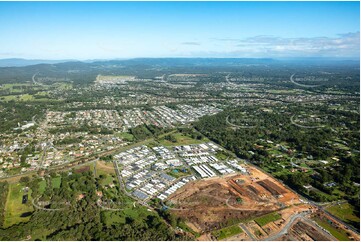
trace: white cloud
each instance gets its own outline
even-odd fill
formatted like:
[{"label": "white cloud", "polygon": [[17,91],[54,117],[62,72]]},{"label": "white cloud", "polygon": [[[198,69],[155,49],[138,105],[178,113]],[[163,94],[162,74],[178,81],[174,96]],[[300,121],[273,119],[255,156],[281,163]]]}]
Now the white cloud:
[{"label": "white cloud", "polygon": [[[226,41],[234,43],[234,49],[231,51],[224,52],[224,55],[228,56],[232,56],[263,57],[359,57],[360,53],[360,32],[340,34],[336,37],[325,37],[303,38],[285,38],[273,36],[258,36],[242,39],[213,39],[222,42]],[[221,56],[221,51],[217,53]]]},{"label": "white cloud", "polygon": [[202,44],[199,42],[184,42],[180,44],[185,45],[189,45],[198,46]]}]

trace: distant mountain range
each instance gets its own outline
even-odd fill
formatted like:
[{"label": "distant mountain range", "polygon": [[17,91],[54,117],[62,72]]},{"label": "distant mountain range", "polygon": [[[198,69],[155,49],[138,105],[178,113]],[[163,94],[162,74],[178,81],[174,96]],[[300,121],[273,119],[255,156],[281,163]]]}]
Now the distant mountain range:
[{"label": "distant mountain range", "polygon": [[66,62],[73,61],[75,60],[50,60],[32,59],[13,58],[8,58],[10,59],[0,59],[0,67],[20,67],[32,65],[43,64],[53,64]]},{"label": "distant mountain range", "polygon": [[81,61],[73,59],[56,60],[34,59],[10,58],[7,59],[0,59],[0,67],[22,67],[41,64],[45,64],[74,63],[74,62],[81,63],[106,64],[110,64],[141,65],[160,65],[187,66],[191,65],[195,66],[200,65],[212,66],[217,65],[226,65],[249,64],[266,64],[287,62],[290,63],[324,63],[359,63],[361,60],[354,60],[331,58],[285,58],[281,59],[265,58],[144,58],[122,59],[97,59]]}]

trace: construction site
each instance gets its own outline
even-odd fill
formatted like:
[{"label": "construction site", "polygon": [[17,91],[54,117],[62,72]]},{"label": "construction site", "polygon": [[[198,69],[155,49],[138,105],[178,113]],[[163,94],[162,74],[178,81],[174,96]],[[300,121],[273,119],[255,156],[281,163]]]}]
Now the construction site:
[{"label": "construction site", "polygon": [[[186,185],[170,196],[166,203],[172,213],[185,220],[187,225],[193,230],[201,235],[197,240],[219,240],[215,232],[236,226],[240,229],[238,233],[230,235],[226,240],[312,240],[318,241],[333,240],[338,240],[315,222],[314,217],[324,213],[319,209],[305,201],[284,185],[275,179],[259,170],[251,166],[247,166],[248,174],[232,174],[220,177],[214,177],[191,182]],[[358,236],[357,234],[349,232],[348,240],[357,240]]]},{"label": "construction site", "polygon": [[288,206],[300,203],[299,197],[294,193],[287,189],[277,181],[256,169],[252,167],[247,167],[249,174],[234,174],[221,177],[210,178],[190,183],[169,198],[168,203],[173,205],[170,209],[179,216],[184,218],[201,232],[208,232],[228,225],[235,221],[244,221],[250,218],[254,218],[276,211],[284,209]]}]

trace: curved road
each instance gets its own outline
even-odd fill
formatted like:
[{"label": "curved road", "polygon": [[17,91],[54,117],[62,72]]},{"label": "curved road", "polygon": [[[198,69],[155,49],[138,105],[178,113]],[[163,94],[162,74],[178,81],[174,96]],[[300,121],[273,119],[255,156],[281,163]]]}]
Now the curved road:
[{"label": "curved road", "polygon": [[317,87],[321,85],[307,85],[298,83],[293,80],[293,78],[295,74],[295,73],[291,75],[290,80],[293,84],[303,87],[310,88]]},{"label": "curved road", "polygon": [[271,236],[264,240],[269,241],[273,241],[277,240],[277,238],[288,233],[288,231],[291,227],[295,220],[299,218],[303,218],[309,212],[304,212],[300,213],[292,215],[289,221],[281,230],[281,231],[276,234]]},{"label": "curved road", "polygon": [[255,128],[258,126],[253,126],[255,125],[251,126],[242,126],[236,125],[230,122],[229,121],[229,114],[226,118],[226,123],[234,127],[239,128]]},{"label": "curved road", "polygon": [[36,208],[40,210],[49,211],[60,211],[65,209],[65,206],[64,208],[54,209],[50,209],[38,206],[35,202],[35,199],[32,199],[32,205]]},{"label": "curved road", "polygon": [[291,116],[290,120],[292,124],[294,124],[296,126],[303,128],[313,129],[318,128],[322,128],[326,127],[324,125],[314,126],[307,126],[298,124],[293,120],[295,115],[294,115],[292,116]]},{"label": "curved road", "polygon": [[225,77],[226,79],[226,81],[230,86],[234,87],[238,87],[238,85],[234,83],[233,84],[230,80],[229,82],[229,78],[230,74],[229,74]]},{"label": "curved road", "polygon": [[38,72],[36,73],[32,76],[32,80],[34,84],[36,84],[40,85],[41,84],[35,81],[35,76],[39,74],[39,72]]},{"label": "curved road", "polygon": [[99,198],[97,201],[97,205],[101,208],[105,210],[114,211],[120,211],[124,210],[124,208],[122,209],[118,208],[120,209],[106,207],[101,204],[101,200]]}]

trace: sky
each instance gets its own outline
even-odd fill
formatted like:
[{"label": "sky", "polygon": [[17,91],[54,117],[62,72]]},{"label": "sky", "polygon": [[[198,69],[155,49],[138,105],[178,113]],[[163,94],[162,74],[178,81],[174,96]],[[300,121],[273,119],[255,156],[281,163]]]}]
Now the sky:
[{"label": "sky", "polygon": [[53,59],[107,59],[145,57],[203,57],[262,58],[325,57],[359,59],[360,53],[360,2],[354,2],[0,2],[0,58]]}]

